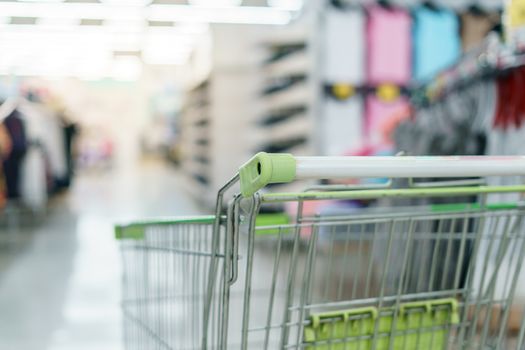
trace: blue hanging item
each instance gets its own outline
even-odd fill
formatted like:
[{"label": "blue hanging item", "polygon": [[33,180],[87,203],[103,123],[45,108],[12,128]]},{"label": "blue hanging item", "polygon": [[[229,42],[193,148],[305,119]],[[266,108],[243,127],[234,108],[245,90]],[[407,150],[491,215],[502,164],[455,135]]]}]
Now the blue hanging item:
[{"label": "blue hanging item", "polygon": [[461,54],[460,25],[458,17],[453,11],[433,6],[422,5],[415,8],[413,13],[414,21],[413,35],[414,59],[414,77],[417,82],[426,82],[430,80],[440,71],[454,64],[459,58]]}]

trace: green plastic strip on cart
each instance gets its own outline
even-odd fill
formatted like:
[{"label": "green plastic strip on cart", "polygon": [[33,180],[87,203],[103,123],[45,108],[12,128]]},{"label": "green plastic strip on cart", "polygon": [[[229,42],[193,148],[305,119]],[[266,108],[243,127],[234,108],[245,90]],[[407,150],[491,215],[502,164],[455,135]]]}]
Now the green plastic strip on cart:
[{"label": "green plastic strip on cart", "polygon": [[377,308],[371,307],[312,315],[310,317],[310,325],[304,329],[304,341],[308,350],[365,350],[372,349],[373,339],[377,325],[376,350],[383,350],[391,349],[396,350],[441,350],[446,348],[450,326],[454,325],[459,323],[458,302],[454,299],[442,299],[402,304],[397,311],[397,318],[393,317],[396,310],[383,309],[390,312],[383,316]]},{"label": "green plastic strip on cart", "polygon": [[144,239],[145,232],[146,228],[153,226],[166,226],[190,224],[211,224],[215,221],[215,216],[201,216],[199,217],[185,217],[177,218],[145,220],[116,226],[115,229],[115,236],[117,240],[128,239],[140,240]]},{"label": "green plastic strip on cart", "polygon": [[[270,226],[288,225],[291,221],[290,216],[284,213],[273,213],[271,214],[259,214],[256,219],[256,228],[257,226],[256,235],[272,235],[279,234],[279,227],[267,227]],[[286,233],[290,231],[283,230],[282,233]]]},{"label": "green plastic strip on cart", "polygon": [[519,185],[515,186],[478,186],[464,187],[430,188],[421,189],[417,188],[403,189],[356,190],[348,191],[324,192],[281,193],[275,193],[265,194],[261,196],[263,202],[288,202],[301,200],[305,201],[314,200],[332,200],[355,199],[403,198],[462,196],[497,193],[525,193],[525,185]]},{"label": "green plastic strip on cart", "polygon": [[[183,217],[175,219],[162,219],[146,220],[115,226],[115,236],[117,240],[127,239],[140,240],[144,239],[146,228],[154,226],[167,226],[191,224],[202,225],[213,224],[216,216],[204,216],[200,217]],[[290,224],[290,217],[284,213],[259,214],[256,219],[256,227],[263,227],[255,232],[259,235],[265,235],[278,234],[280,229],[271,227],[264,228],[270,226],[277,226]]]}]

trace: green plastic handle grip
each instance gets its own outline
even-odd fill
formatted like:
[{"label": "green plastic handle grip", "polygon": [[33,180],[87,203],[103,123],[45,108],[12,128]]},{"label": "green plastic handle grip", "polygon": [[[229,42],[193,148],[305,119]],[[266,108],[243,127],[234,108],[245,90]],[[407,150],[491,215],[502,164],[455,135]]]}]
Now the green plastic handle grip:
[{"label": "green plastic handle grip", "polygon": [[262,152],[257,154],[246,163],[239,169],[241,192],[243,196],[247,197],[251,196],[264,187],[269,184],[280,183],[287,183],[291,182],[295,179],[296,171],[296,159],[290,154],[270,154]]}]

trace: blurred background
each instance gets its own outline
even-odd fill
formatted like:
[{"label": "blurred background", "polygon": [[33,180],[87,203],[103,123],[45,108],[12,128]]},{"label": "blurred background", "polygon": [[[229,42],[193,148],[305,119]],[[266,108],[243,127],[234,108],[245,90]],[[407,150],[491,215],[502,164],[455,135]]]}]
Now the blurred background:
[{"label": "blurred background", "polygon": [[[285,152],[300,155],[393,155],[402,150],[411,155],[479,155],[522,154],[525,135],[522,129],[525,106],[523,102],[523,36],[519,28],[523,21],[523,2],[496,0],[389,0],[1,0],[0,5],[0,285],[0,349],[121,349],[120,280],[121,262],[113,231],[113,223],[137,218],[211,213],[216,192],[256,151]],[[286,191],[305,184],[272,186],[268,191]],[[516,7],[516,15],[504,14],[505,4]]]}]

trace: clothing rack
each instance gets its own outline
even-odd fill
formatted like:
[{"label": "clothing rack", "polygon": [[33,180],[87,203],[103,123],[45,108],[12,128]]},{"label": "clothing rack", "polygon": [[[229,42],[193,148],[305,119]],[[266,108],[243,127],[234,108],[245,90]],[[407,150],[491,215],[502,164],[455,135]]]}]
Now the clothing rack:
[{"label": "clothing rack", "polygon": [[[434,10],[438,11],[443,8],[452,9],[459,14],[461,13],[468,12],[479,14],[484,14],[489,12],[502,11],[502,4],[495,2],[495,4],[491,6],[487,6],[487,3],[480,3],[480,1],[474,0],[469,2],[465,1],[458,1],[458,5],[444,5],[434,1],[425,1],[425,0],[408,4],[404,1],[386,0],[377,0],[375,3],[385,8],[400,9],[405,9],[409,10],[416,6],[420,6],[422,5]],[[370,1],[364,0],[360,1],[340,0],[330,0],[330,5],[342,10],[348,10],[363,9],[370,4]]]},{"label": "clothing rack", "polygon": [[45,214],[49,200],[53,195],[68,188],[73,177],[73,157],[72,148],[75,131],[73,124],[64,123],[64,114],[44,101],[28,99],[24,97],[14,97],[6,99],[0,106],[0,125],[5,126],[6,135],[9,139],[7,155],[0,162],[0,228],[6,222],[8,227],[17,227],[10,222],[18,221],[20,215],[27,214]]},{"label": "clothing rack", "polygon": [[7,98],[0,106],[0,123],[6,118],[17,108],[18,104],[18,100],[14,98]]},{"label": "clothing rack", "polygon": [[[322,54],[316,56],[316,64],[320,73],[314,75],[317,85],[315,92],[316,127],[313,136],[316,153],[325,155],[358,154],[369,145],[377,145],[378,152],[386,152],[390,143],[383,140],[382,122],[391,114],[410,108],[410,101],[427,101],[425,91],[420,84],[426,84],[439,71],[458,60],[462,52],[473,52],[488,32],[499,32],[502,5],[483,1],[460,1],[454,2],[389,0],[385,1],[355,0],[328,0],[319,10],[317,37]],[[384,63],[389,40],[383,41],[386,36],[380,24],[391,29],[401,39],[390,52],[396,53],[388,63]],[[427,28],[445,28],[447,34],[442,36],[453,39],[433,43],[429,33],[445,33]],[[428,53],[427,46],[444,47],[443,55]],[[379,66],[389,67],[387,72]],[[347,33],[353,33],[350,38]]]},{"label": "clothing rack", "polygon": [[412,97],[412,110],[400,111],[399,115],[392,116],[392,137],[397,149],[406,151],[413,155],[488,155],[493,156],[522,154],[525,137],[525,105],[521,96],[525,79],[525,41],[516,40],[512,45],[503,43],[497,36],[489,37],[481,49],[476,53],[464,56],[462,60],[429,83],[414,90]]},{"label": "clothing rack", "polygon": [[525,66],[525,51],[523,47],[525,43],[511,47],[503,43],[495,36],[489,36],[485,44],[480,50],[467,55],[462,60],[452,67],[440,74],[433,80],[429,83],[412,89],[410,93],[412,105],[416,108],[424,108],[439,102],[451,94],[462,90],[476,84],[485,79],[493,79],[506,74],[515,69]]}]

